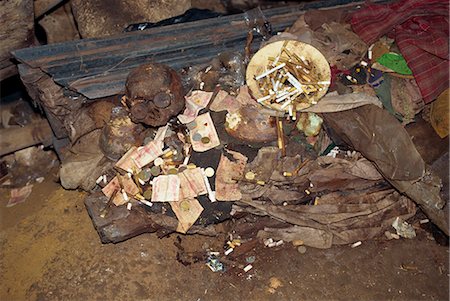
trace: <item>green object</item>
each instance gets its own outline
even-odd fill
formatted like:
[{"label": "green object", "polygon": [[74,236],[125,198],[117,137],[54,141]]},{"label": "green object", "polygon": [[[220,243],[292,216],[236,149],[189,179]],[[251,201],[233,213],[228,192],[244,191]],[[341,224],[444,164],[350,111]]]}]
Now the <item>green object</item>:
[{"label": "green object", "polygon": [[408,66],[407,63],[403,57],[404,56],[398,55],[400,54],[389,52],[391,53],[386,53],[384,54],[378,59],[378,63],[392,70],[397,73],[405,75],[412,75],[412,72]]},{"label": "green object", "polygon": [[384,108],[392,115],[402,122],[403,120],[402,116],[394,111],[391,100],[391,77],[390,75],[385,73],[383,76],[384,80],[383,81],[378,87],[374,88],[379,99],[382,103]]},{"label": "green object", "polygon": [[333,141],[319,156],[326,156],[336,145]]}]

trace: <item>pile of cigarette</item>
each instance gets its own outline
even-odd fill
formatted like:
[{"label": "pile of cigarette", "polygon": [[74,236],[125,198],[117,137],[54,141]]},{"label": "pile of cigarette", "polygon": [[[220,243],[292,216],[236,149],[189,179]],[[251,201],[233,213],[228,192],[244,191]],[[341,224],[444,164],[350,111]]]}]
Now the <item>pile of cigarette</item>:
[{"label": "pile of cigarette", "polygon": [[263,73],[254,77],[263,96],[256,101],[261,104],[270,108],[274,108],[279,107],[283,111],[288,110],[290,116],[295,120],[295,112],[298,107],[305,108],[318,102],[314,99],[314,95],[330,86],[330,81],[320,80],[314,72],[312,63],[305,58],[289,51],[286,46],[289,41],[285,41],[279,55],[275,57],[269,57],[269,65]]}]

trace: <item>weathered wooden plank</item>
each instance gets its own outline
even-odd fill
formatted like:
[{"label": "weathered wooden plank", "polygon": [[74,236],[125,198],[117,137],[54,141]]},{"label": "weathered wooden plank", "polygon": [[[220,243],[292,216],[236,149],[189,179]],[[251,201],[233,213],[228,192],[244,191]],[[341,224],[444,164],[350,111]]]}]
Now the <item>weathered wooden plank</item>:
[{"label": "weathered wooden plank", "polygon": [[[19,50],[13,53],[18,60],[34,68],[39,68],[50,75],[56,83],[82,94],[90,99],[104,97],[120,93],[123,89],[126,78],[130,70],[143,63],[153,61],[164,63],[178,70],[184,67],[202,64],[208,62],[219,53],[228,51],[235,52],[243,52],[248,29],[243,14],[238,14],[191,22],[172,25],[137,32],[125,33],[118,36],[101,39],[88,39]],[[270,21],[275,31],[280,31],[293,24],[298,17],[308,9],[315,8],[332,7],[338,5],[356,5],[361,2],[351,0],[331,0],[310,2],[298,5],[265,10],[264,14]],[[256,37],[253,46],[258,47],[261,37]]]}]

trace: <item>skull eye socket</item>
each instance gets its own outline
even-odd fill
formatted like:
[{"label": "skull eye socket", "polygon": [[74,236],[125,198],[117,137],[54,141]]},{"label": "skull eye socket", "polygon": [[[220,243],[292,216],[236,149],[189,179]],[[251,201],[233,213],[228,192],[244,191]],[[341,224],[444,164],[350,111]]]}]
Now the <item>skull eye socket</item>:
[{"label": "skull eye socket", "polygon": [[164,108],[168,107],[171,103],[172,99],[172,94],[164,92],[157,93],[153,100],[153,103],[159,108]]}]

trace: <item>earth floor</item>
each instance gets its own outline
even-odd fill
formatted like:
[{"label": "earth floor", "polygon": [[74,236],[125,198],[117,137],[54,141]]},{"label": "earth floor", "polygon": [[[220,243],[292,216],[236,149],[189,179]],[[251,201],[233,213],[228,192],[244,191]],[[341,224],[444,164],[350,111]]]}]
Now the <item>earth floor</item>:
[{"label": "earth floor", "polygon": [[[0,190],[0,246],[2,253],[0,260],[0,300],[350,300],[449,300],[449,251],[447,247],[438,245],[429,233],[419,228],[415,239],[388,240],[384,237],[371,241],[363,242],[360,247],[338,246],[325,250],[308,248],[306,254],[300,254],[290,243],[274,248],[266,248],[261,244],[252,252],[257,257],[252,269],[247,274],[238,269],[230,269],[223,273],[214,273],[202,262],[185,266],[176,260],[177,248],[174,243],[178,235],[160,239],[153,234],[146,234],[115,245],[101,243],[83,204],[85,193],[65,190],[49,179],[40,184],[35,184],[31,196],[23,203],[6,209],[9,196],[7,190]],[[187,250],[198,251],[207,246],[220,248],[224,241],[217,238],[198,236],[180,236],[182,245]]]}]

